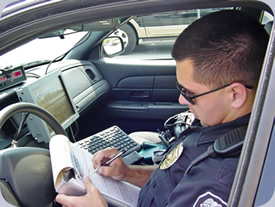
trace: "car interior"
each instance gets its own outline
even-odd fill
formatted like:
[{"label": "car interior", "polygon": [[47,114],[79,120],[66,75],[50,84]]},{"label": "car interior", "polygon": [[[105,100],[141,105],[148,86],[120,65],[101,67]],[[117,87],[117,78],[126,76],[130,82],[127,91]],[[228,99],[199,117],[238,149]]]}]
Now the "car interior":
[{"label": "car interior", "polygon": [[[172,139],[176,139],[191,121],[187,105],[178,104],[179,91],[176,87],[176,65],[170,54],[174,41],[181,31],[194,21],[207,14],[219,10],[228,9],[241,10],[253,16],[272,34],[273,22],[273,11],[267,4],[255,1],[201,1],[161,1],[161,6],[156,6],[157,1],[118,1],[105,0],[100,3],[75,3],[56,3],[55,7],[51,5],[34,5],[33,13],[25,9],[17,18],[12,8],[6,7],[2,13],[3,26],[0,32],[9,31],[9,27],[20,28],[14,24],[16,18],[24,19],[21,24],[33,23],[3,38],[1,46],[0,70],[0,206],[26,206],[30,207],[59,206],[54,200],[56,194],[53,184],[51,164],[49,153],[49,140],[56,134],[62,134],[68,137],[71,142],[92,153],[107,147],[128,148],[123,158],[128,164],[150,165],[157,164],[160,160],[154,152],[164,150]],[[242,157],[244,169],[238,168],[238,179],[234,183],[229,206],[262,206],[262,198],[253,198],[245,205],[240,204],[241,186],[244,182],[249,165],[248,161],[253,153],[253,143],[257,143],[257,129],[261,126],[260,116],[267,92],[274,56],[271,51],[275,47],[270,43],[263,69],[259,92],[250,123],[243,149]],[[135,132],[154,133],[162,142],[136,142],[130,135]],[[273,114],[265,132],[272,131]],[[172,25],[179,30],[171,35],[169,29]],[[45,18],[47,12],[52,14],[57,20]],[[254,185],[258,186],[261,175],[259,175]],[[248,198],[258,192],[247,192]],[[148,34],[156,30],[156,35]],[[266,150],[270,142],[266,140]],[[127,49],[131,43],[132,50]],[[140,30],[134,29],[137,24]],[[138,36],[142,32],[147,35]],[[267,153],[263,152],[263,160]],[[273,177],[273,191],[275,185]]]}]

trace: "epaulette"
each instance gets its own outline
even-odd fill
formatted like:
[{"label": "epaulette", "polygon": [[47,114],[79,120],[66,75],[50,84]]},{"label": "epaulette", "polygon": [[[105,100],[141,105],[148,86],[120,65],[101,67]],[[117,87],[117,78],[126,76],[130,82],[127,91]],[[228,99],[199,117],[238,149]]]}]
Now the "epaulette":
[{"label": "epaulette", "polygon": [[235,156],[241,152],[242,147],[247,127],[248,126],[241,126],[243,127],[236,128],[230,131],[219,138],[215,140],[214,144],[208,147],[207,151],[206,151],[193,160],[190,164],[185,172],[184,176],[189,172],[192,167],[209,157],[216,157],[227,158]]}]

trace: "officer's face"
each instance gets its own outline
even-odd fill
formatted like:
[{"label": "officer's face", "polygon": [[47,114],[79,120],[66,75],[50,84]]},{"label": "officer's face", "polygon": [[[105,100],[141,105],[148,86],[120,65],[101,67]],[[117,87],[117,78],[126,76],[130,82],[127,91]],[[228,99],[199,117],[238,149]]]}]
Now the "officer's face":
[{"label": "officer's face", "polygon": [[[193,104],[186,100],[183,95],[179,95],[179,104],[186,104],[189,106],[190,110],[195,116],[195,117],[201,121],[202,126],[213,126],[218,124],[227,122],[230,109],[230,106],[226,99],[226,95],[223,89],[217,91],[198,97],[191,100],[195,103]],[[183,61],[177,62],[177,79],[179,84],[184,87],[186,94],[190,96],[190,97],[210,91],[212,89],[205,85],[194,81],[193,76],[193,65],[192,60],[188,59]]]}]

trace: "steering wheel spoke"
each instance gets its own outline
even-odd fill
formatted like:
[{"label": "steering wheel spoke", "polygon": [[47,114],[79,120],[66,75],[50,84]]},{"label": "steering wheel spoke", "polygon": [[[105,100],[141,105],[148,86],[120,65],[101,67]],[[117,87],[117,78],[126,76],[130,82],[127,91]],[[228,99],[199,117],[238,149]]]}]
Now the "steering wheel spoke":
[{"label": "steering wheel spoke", "polygon": [[19,126],[15,135],[13,139],[15,141],[17,141],[21,133],[23,128],[30,113],[24,112],[22,113],[21,114],[21,118]]}]

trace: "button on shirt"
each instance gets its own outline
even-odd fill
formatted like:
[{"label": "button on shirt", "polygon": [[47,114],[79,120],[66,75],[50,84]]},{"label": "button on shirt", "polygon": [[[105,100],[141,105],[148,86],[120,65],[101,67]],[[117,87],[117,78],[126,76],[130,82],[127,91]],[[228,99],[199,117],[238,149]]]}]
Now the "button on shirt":
[{"label": "button on shirt", "polygon": [[167,154],[183,141],[184,150],[176,162],[168,168],[163,170],[159,168],[156,169],[147,183],[142,189],[140,193],[138,204],[139,207],[169,206],[174,207],[187,207],[192,206],[196,207],[203,206],[220,207],[227,206],[227,202],[237,166],[239,158],[239,156],[224,158],[217,157],[215,158],[209,157],[192,167],[190,171],[184,176],[184,174],[190,163],[197,157],[206,151],[209,146],[213,144],[215,140],[224,134],[236,128],[243,126],[247,126],[250,114],[249,114],[234,121],[210,127],[201,127],[199,120],[195,120],[191,126],[181,134],[180,138],[169,148]]}]

